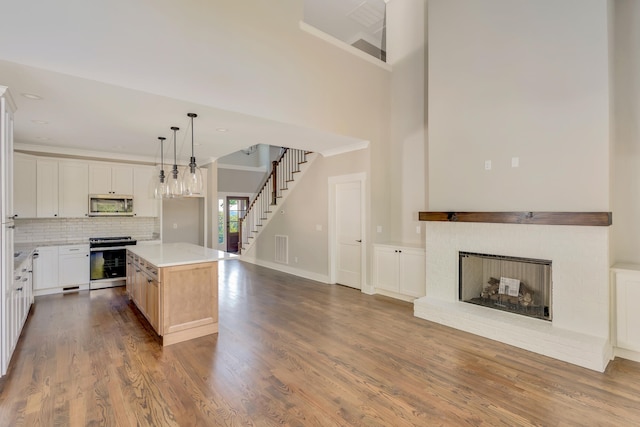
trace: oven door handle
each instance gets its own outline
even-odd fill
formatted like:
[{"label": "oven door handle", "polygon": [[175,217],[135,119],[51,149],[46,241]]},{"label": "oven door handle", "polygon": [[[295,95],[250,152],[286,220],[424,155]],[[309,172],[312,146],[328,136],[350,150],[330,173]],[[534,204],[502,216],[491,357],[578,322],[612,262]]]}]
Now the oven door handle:
[{"label": "oven door handle", "polygon": [[114,246],[112,247],[100,247],[90,248],[90,252],[106,251],[115,250],[122,250],[127,248],[127,246]]}]

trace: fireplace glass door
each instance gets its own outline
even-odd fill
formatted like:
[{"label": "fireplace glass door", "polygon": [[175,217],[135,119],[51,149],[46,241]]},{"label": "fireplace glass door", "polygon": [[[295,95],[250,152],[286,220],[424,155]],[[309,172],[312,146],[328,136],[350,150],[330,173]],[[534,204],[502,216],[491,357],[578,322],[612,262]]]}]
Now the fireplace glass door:
[{"label": "fireplace glass door", "polygon": [[459,300],[499,310],[546,320],[551,320],[551,261],[543,260],[464,252],[459,252]]}]

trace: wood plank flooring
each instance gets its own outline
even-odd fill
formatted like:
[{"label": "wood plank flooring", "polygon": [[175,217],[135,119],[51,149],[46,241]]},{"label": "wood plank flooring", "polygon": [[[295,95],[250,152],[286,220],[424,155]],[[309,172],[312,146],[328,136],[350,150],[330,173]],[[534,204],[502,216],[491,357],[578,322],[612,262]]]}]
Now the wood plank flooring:
[{"label": "wood plank flooring", "polygon": [[220,264],[220,333],[163,348],[147,324],[119,288],[37,298],[6,377],[0,381],[0,426],[276,426],[526,426],[589,425],[622,426],[640,425],[640,364],[620,359],[613,360],[604,374],[598,373],[415,318],[410,304],[379,296],[368,296],[347,287],[325,285],[234,260]]}]

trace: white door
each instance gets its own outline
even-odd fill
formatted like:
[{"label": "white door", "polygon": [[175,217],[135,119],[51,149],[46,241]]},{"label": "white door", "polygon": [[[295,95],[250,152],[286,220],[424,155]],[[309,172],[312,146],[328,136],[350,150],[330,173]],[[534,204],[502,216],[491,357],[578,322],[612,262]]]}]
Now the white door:
[{"label": "white door", "polygon": [[336,270],[336,283],[356,288],[361,290],[362,246],[362,198],[360,181],[347,182],[335,184],[335,238],[336,246],[335,250]]}]

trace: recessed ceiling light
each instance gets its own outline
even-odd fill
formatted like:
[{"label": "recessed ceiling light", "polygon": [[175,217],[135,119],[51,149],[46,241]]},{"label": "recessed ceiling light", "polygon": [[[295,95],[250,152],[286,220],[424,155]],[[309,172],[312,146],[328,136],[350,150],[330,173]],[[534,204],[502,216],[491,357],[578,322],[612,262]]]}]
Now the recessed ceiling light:
[{"label": "recessed ceiling light", "polygon": [[26,98],[33,100],[41,100],[44,99],[40,96],[35,94],[27,93],[22,93],[21,95]]},{"label": "recessed ceiling light", "polygon": [[44,125],[49,123],[48,121],[42,120],[32,120],[33,123],[38,124]]},{"label": "recessed ceiling light", "polygon": [[219,132],[228,132],[228,129],[226,128],[217,128],[216,130]]}]

